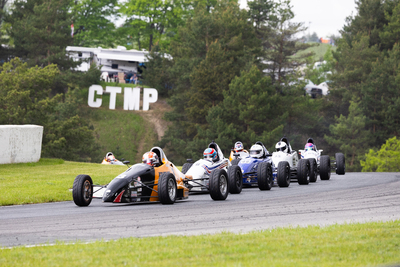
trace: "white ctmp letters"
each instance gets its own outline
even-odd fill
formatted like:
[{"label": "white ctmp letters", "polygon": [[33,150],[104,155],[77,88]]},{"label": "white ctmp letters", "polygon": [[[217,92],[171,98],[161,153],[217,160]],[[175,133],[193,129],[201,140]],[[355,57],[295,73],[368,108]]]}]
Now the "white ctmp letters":
[{"label": "white ctmp letters", "polygon": [[[140,104],[140,88],[124,87],[124,110],[139,110]],[[102,104],[102,98],[96,98],[95,100],[95,95],[103,95],[104,91],[101,85],[93,85],[89,88],[88,101],[88,105],[93,108],[99,108]],[[142,109],[145,111],[149,110],[149,104],[157,102],[158,96],[158,91],[153,88],[144,88],[143,93],[143,105]],[[105,93],[110,93],[109,109],[115,110],[116,99],[116,95],[122,92],[122,88],[118,87],[106,86]]]}]

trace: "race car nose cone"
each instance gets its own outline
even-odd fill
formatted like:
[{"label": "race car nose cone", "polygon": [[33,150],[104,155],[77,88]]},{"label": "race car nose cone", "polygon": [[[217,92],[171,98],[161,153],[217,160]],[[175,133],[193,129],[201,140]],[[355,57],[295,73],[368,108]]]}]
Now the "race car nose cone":
[{"label": "race car nose cone", "polygon": [[104,194],[102,199],[104,203],[105,202],[113,202],[113,200],[114,196],[111,194],[111,190],[106,190]]}]

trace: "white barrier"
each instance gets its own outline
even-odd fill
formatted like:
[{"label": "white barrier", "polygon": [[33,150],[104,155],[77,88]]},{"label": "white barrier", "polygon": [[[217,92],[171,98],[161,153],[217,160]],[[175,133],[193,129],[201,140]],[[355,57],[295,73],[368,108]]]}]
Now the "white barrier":
[{"label": "white barrier", "polygon": [[39,161],[41,153],[42,140],[43,132],[43,126],[33,125],[0,125],[0,164],[18,163],[35,162]]}]

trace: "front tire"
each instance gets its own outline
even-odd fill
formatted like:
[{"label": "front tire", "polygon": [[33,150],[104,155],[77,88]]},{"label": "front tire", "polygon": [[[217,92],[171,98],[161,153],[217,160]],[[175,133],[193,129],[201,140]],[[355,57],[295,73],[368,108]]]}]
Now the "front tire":
[{"label": "front tire", "polygon": [[289,187],[290,183],[290,167],[288,162],[287,161],[283,161],[278,163],[277,176],[277,182],[279,187]]},{"label": "front tire", "polygon": [[330,159],[328,155],[324,155],[320,157],[320,179],[323,180],[329,180],[331,175]]},{"label": "front tire", "polygon": [[177,191],[176,180],[173,174],[171,173],[162,173],[158,180],[158,193],[159,201],[163,204],[174,204],[176,200]]},{"label": "front tire", "polygon": [[242,172],[239,166],[235,165],[234,166],[230,166],[228,169],[229,189],[229,193],[233,194],[237,194],[241,193],[243,185],[243,181]]},{"label": "front tire", "polygon": [[185,174],[186,174],[188,170],[192,167],[193,163],[184,163],[182,167],[182,173]]},{"label": "front tire", "polygon": [[309,181],[313,183],[317,181],[318,173],[317,163],[315,159],[314,158],[310,158],[309,160],[310,164],[310,177]]},{"label": "front tire", "polygon": [[228,178],[226,171],[222,169],[217,169],[213,171],[212,171],[210,176],[209,183],[209,187],[210,195],[213,200],[224,200],[227,198],[228,194]]},{"label": "front tire", "polygon": [[258,186],[260,190],[270,190],[273,184],[273,177],[271,163],[267,162],[261,162],[258,166],[257,170],[257,174]]},{"label": "front tire", "polygon": [[306,185],[309,184],[309,176],[310,164],[308,159],[300,159],[297,166],[297,176],[298,184],[302,185]]},{"label": "front tire", "polygon": [[73,199],[76,205],[79,206],[89,206],[92,200],[93,196],[93,183],[91,177],[88,175],[78,175],[75,179],[73,185]]},{"label": "front tire", "polygon": [[238,163],[239,163],[241,159],[240,158],[236,158],[231,161],[231,165],[238,165]]},{"label": "front tire", "polygon": [[336,164],[336,173],[339,175],[344,175],[345,173],[345,158],[343,153],[337,153],[335,154]]}]

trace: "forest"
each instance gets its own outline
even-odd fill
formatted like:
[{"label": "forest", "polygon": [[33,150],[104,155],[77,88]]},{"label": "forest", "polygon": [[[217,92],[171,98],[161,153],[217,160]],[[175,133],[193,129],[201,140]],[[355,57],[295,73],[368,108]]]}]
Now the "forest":
[{"label": "forest", "polygon": [[[236,141],[241,140],[247,149],[256,141],[262,141],[271,152],[281,136],[286,136],[294,149],[302,149],[308,137],[312,137],[324,154],[332,155],[336,152],[343,152],[346,157],[346,170],[351,171],[399,171],[400,153],[398,140],[400,117],[399,63],[400,55],[400,1],[356,0],[357,14],[346,19],[334,50],[328,50],[324,57],[326,64],[320,69],[313,68],[314,60],[310,53],[300,53],[314,44],[299,41],[306,28],[303,23],[295,23],[289,0],[272,1],[268,0],[248,1],[248,9],[240,9],[236,0],[164,1],[128,0],[123,5],[116,1],[92,0],[73,1],[35,0],[16,0],[12,6],[2,5],[1,15],[0,48],[0,124],[40,124],[45,126],[42,156],[87,161],[98,147],[94,135],[94,129],[86,119],[80,107],[85,100],[81,90],[99,82],[100,70],[94,66],[86,74],[71,70],[79,63],[71,61],[65,51],[66,45],[114,47],[121,44],[129,49],[146,49],[151,52],[143,75],[145,84],[157,89],[162,97],[166,98],[173,110],[164,115],[171,124],[163,138],[157,144],[166,150],[169,158],[177,164],[183,164],[187,158],[197,158],[212,139],[228,153]],[[329,83],[330,95],[313,98],[304,93],[304,79],[310,79],[316,83],[326,78]],[[307,66],[303,72],[299,71],[300,66]],[[121,20],[120,26],[113,23]]]}]

